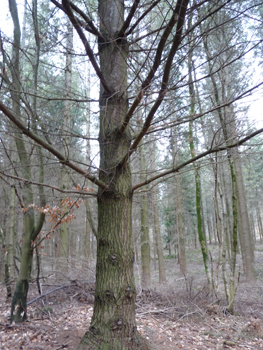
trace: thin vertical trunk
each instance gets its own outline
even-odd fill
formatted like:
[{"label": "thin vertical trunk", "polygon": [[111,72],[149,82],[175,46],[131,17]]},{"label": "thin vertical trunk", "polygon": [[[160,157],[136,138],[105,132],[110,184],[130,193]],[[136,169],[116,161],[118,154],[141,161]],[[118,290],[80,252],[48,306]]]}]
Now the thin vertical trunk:
[{"label": "thin vertical trunk", "polygon": [[250,228],[253,238],[254,242],[256,243],[256,234],[254,222],[255,222],[254,217],[252,212],[249,217],[250,223]]},{"label": "thin vertical trunk", "polygon": [[[208,268],[208,258],[206,238],[203,231],[202,205],[201,204],[201,186],[200,171],[198,163],[194,162],[193,164],[195,172],[196,202],[197,223],[198,235],[199,240],[201,248],[205,270],[208,283],[210,283],[210,280]],[[188,58],[188,72],[189,80],[188,82],[190,98],[190,115],[193,116],[195,112],[195,94],[192,76],[192,71],[193,67],[192,60],[192,47],[190,47]],[[194,143],[193,128],[193,122],[192,119],[189,123],[189,144],[192,158],[196,157],[196,151]]]},{"label": "thin vertical trunk", "polygon": [[[148,202],[147,189],[144,187],[142,193],[140,197],[141,231],[141,264],[142,268],[141,273],[141,283],[143,287],[149,287],[151,282],[150,261],[150,242],[149,231],[148,208]],[[140,174],[141,172],[140,179],[142,183],[146,178],[146,165],[144,145],[140,145]]]},{"label": "thin vertical trunk", "polygon": [[[37,115],[37,106],[38,74],[40,54],[40,42],[38,26],[37,10],[38,0],[33,0],[32,12],[34,32],[35,36],[35,55],[33,65],[33,97],[32,110],[33,114],[32,119],[32,124],[36,133],[38,133],[36,125]],[[41,146],[37,145],[37,150],[39,166],[39,183],[44,183],[44,162],[43,151]],[[36,253],[36,265],[37,273],[36,280],[38,289],[40,295],[42,291],[40,280],[41,258],[38,245],[37,244],[35,249]],[[38,186],[39,197],[40,203],[40,207],[45,208],[46,202],[43,186]],[[45,218],[45,213],[40,213],[36,229],[40,232],[43,225]]]},{"label": "thin vertical trunk", "polygon": [[[174,176],[175,192],[175,203],[176,225],[177,232],[178,250],[178,258],[180,269],[180,274],[184,276],[186,275],[186,266],[185,243],[185,234],[183,216],[182,203],[181,186],[180,175],[178,174]],[[173,137],[173,151],[175,167],[179,163],[179,159],[177,141],[177,135],[176,130],[174,130]]]},{"label": "thin vertical trunk", "polygon": [[[44,214],[40,214],[37,225],[35,225],[33,208],[30,208],[29,205],[34,203],[33,198],[33,192],[30,183],[25,183],[22,192],[22,196],[24,208],[23,223],[22,252],[18,279],[13,296],[11,308],[11,322],[15,321],[16,323],[24,321],[27,317],[27,296],[29,285],[29,279],[32,271],[33,255],[33,244],[42,227],[44,220]],[[12,109],[17,116],[20,116],[20,98],[21,90],[19,78],[20,76],[20,62],[19,58],[20,46],[20,29],[16,1],[14,0],[9,0],[9,6],[14,26],[14,40],[12,54],[12,70],[11,68],[13,89],[12,94]],[[20,137],[17,137],[15,141],[18,154],[21,166],[22,177],[31,180],[31,164],[29,156],[26,149],[22,134],[20,132]],[[36,0],[34,6],[37,6]],[[35,76],[34,78],[34,85],[35,83]]]},{"label": "thin vertical trunk", "polygon": [[[253,263],[254,258],[250,235],[248,215],[245,192],[240,158],[237,147],[227,150],[228,158],[232,181],[232,191],[235,187],[236,195],[232,195],[232,197],[238,204],[238,216],[239,222],[238,224],[244,270],[248,279],[255,279],[255,273]],[[237,136],[235,121],[235,116],[232,104],[222,109],[220,108],[217,110],[225,141],[227,145],[237,141],[236,134]],[[210,74],[213,90],[215,100],[217,105],[221,104],[218,87],[214,74]],[[212,73],[212,65],[209,54],[208,44],[205,39],[203,41],[209,67],[209,72]],[[231,91],[223,85],[222,88],[223,94],[222,98],[227,100],[231,95]],[[227,66],[224,72],[225,75],[224,80],[229,80]],[[232,203],[232,208],[236,207],[236,203]]]},{"label": "thin vertical trunk", "polygon": [[153,213],[154,218],[153,222],[155,233],[158,262],[159,279],[159,283],[167,282],[166,281],[165,264],[164,262],[163,249],[161,233],[160,227],[158,206],[157,197],[155,190],[153,190],[152,193]]},{"label": "thin vertical trunk", "polygon": [[[257,220],[258,232],[260,240],[261,244],[263,240],[263,229],[261,216],[260,212],[259,203],[260,202],[256,201],[256,210]],[[256,191],[256,195],[257,197],[257,193]]]},{"label": "thin vertical trunk", "polygon": [[[15,247],[16,225],[16,199],[15,188],[11,187],[10,192],[10,196],[9,217],[9,233],[6,238],[7,240],[7,261],[10,279],[14,278],[15,276],[15,270],[14,259]],[[13,151],[11,157],[14,166],[16,166],[16,156]],[[11,297],[11,295],[8,296]]]},{"label": "thin vertical trunk", "polygon": [[214,175],[215,179],[214,194],[215,217],[215,219],[216,226],[215,227],[217,235],[218,245],[218,254],[216,267],[215,274],[212,266],[211,270],[213,272],[212,285],[216,296],[217,296],[218,290],[218,286],[219,270],[221,258],[223,243],[222,217],[219,208],[218,197],[221,197],[220,192],[218,180],[218,165],[217,156],[216,159],[214,166]]},{"label": "thin vertical trunk", "polygon": [[[91,233],[91,227],[89,218],[91,218],[91,211],[89,199],[87,198],[85,205],[85,223],[84,234],[83,255],[84,259],[83,260],[83,267],[88,266],[89,261],[91,252],[91,241],[90,243],[92,231]],[[86,108],[86,160],[86,164],[87,168],[90,168],[91,163],[90,162],[90,101],[89,103],[90,95],[90,78],[91,80],[90,73],[90,69],[89,62],[87,62],[86,65],[87,70],[86,75],[86,97],[88,100]],[[89,187],[89,182],[87,182],[86,186]]]},{"label": "thin vertical trunk", "polygon": [[[156,242],[156,248],[158,260],[159,279],[159,283],[163,283],[166,282],[165,264],[164,263],[163,250],[161,232],[160,228],[159,215],[157,195],[158,188],[155,188],[151,190],[152,202],[153,224],[153,229]],[[152,165],[155,169],[155,149],[153,144],[152,154],[153,156]]]},{"label": "thin vertical trunk", "polygon": [[221,193],[222,201],[223,218],[224,234],[224,240],[225,248],[227,253],[227,257],[230,264],[232,257],[233,246],[232,243],[232,238],[231,233],[229,236],[229,232],[233,232],[232,231],[230,227],[230,210],[228,200],[228,193],[226,187],[224,171],[224,169],[221,164],[219,178],[220,176],[221,187],[222,195]]},{"label": "thin vertical trunk", "polygon": [[[63,131],[63,145],[65,153],[69,159],[70,156],[70,148],[71,108],[70,98],[72,81],[72,61],[73,39],[73,27],[69,19],[68,21],[67,28],[66,60],[65,75],[65,95],[64,108]],[[60,235],[58,255],[59,255],[59,269],[67,274],[68,270],[69,254],[69,243],[70,239],[69,234],[69,226],[67,221],[60,223]],[[70,177],[67,167],[64,165],[62,165],[61,172],[61,189],[66,191],[69,187]],[[64,214],[67,215],[66,209]],[[73,237],[74,240],[74,234]]]}]

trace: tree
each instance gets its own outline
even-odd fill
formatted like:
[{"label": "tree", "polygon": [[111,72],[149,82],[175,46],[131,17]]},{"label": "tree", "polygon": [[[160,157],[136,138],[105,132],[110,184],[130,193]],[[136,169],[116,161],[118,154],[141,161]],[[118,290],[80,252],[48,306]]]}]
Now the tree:
[{"label": "tree", "polygon": [[[12,300],[11,313],[11,321],[20,322],[26,319],[27,315],[26,310],[26,306],[27,294],[29,286],[29,281],[31,274],[33,258],[33,242],[35,241],[43,225],[45,217],[45,213],[40,213],[37,223],[35,225],[34,210],[32,206],[34,204],[32,186],[29,182],[24,188],[22,192],[22,198],[23,202],[21,205],[24,212],[23,221],[23,229],[22,252],[18,279]],[[20,52],[20,39],[21,35],[16,2],[13,0],[9,0],[9,6],[14,26],[14,43],[12,53],[12,61],[10,65],[10,69],[12,74],[12,88],[11,92],[12,100],[12,110],[15,115],[19,117],[21,114],[20,108],[21,88],[19,80],[20,74]],[[16,146],[20,162],[22,166],[22,175],[24,179],[31,179],[31,163],[29,154],[28,154],[21,130],[18,128],[19,137],[15,139]],[[34,78],[34,90],[36,89],[37,81],[37,69],[39,56],[36,52],[36,61],[33,74]],[[33,113],[32,118],[33,125],[35,121],[35,100],[33,100],[32,109]],[[36,2],[33,2],[33,8],[36,9]],[[39,154],[40,165],[41,163],[41,154]],[[37,36],[37,31],[35,27],[35,33]],[[33,10],[33,16],[36,14]],[[42,197],[42,193],[40,193],[40,198]],[[42,175],[41,180],[43,181]]]},{"label": "tree", "polygon": [[[68,20],[67,29],[68,34],[67,37],[66,56],[65,79],[65,91],[64,112],[62,136],[63,140],[64,151],[70,158],[70,141],[71,119],[70,97],[72,81],[72,63],[73,41],[73,28],[70,20]],[[58,252],[60,265],[63,269],[66,274],[68,271],[69,247],[69,231],[68,222],[65,222],[60,225],[59,247]],[[61,173],[61,188],[65,190],[69,188],[70,179],[70,175],[66,166],[62,164]],[[65,194],[62,198],[62,200],[66,198]]]},{"label": "tree", "polygon": [[[183,50],[182,39],[187,40],[189,33],[197,27],[200,21],[204,22],[227,5],[231,1],[206,1],[194,4],[188,9],[189,0],[179,0],[168,5],[160,0],[140,5],[140,1],[136,0],[131,4],[122,0],[99,0],[97,11],[92,19],[92,3],[87,4],[89,11],[84,12],[75,2],[50,0],[56,7],[66,13],[83,45],[100,83],[99,106],[99,135],[100,161],[98,176],[60,152],[54,145],[23,122],[18,113],[13,112],[0,101],[0,109],[19,129],[24,135],[33,140],[56,157],[60,164],[65,165],[83,176],[84,183],[87,179],[98,187],[97,196],[98,208],[96,284],[94,311],[90,327],[77,349],[147,349],[151,347],[141,336],[137,330],[135,319],[135,305],[136,291],[133,273],[134,256],[131,224],[132,200],[134,192],[147,184],[159,179],[163,179],[191,163],[209,154],[237,146],[235,142],[226,145],[213,147],[178,165],[173,166],[168,169],[157,169],[151,177],[136,184],[132,184],[131,169],[130,163],[136,155],[137,148],[147,133],[160,132],[161,128],[166,128],[166,113],[170,114],[169,105],[174,96],[175,86],[170,76],[180,65],[183,55],[176,56],[179,50]],[[133,133],[133,120],[136,113],[146,101],[147,94],[151,91],[153,95],[141,128],[138,133]],[[160,18],[160,26],[144,36],[144,31],[140,32],[139,38],[134,39],[139,24],[147,25],[148,13],[154,18],[153,13]],[[184,31],[184,24],[186,17],[195,11],[197,7],[202,7],[204,3],[208,3],[208,9],[201,19],[195,17],[191,27]],[[147,45],[147,49],[140,50],[142,54],[135,70],[135,81],[140,83],[139,88],[135,91],[131,73],[133,69],[132,60],[132,52],[138,50],[139,41],[142,46]],[[92,46],[85,35],[85,29],[98,39],[98,52],[92,50]],[[238,141],[240,144],[258,133],[263,132],[259,130]],[[183,89],[184,82],[178,81],[178,85]],[[182,118],[181,122],[185,122],[188,118]],[[173,122],[167,128],[175,126]],[[95,24],[98,18],[99,27]],[[96,58],[98,53],[99,63]]]}]

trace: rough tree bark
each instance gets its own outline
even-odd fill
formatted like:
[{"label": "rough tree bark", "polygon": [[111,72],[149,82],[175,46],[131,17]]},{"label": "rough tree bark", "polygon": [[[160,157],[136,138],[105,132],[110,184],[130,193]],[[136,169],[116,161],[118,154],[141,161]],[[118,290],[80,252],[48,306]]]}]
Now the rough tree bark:
[{"label": "rough tree bark", "polygon": [[[109,87],[111,95],[101,83],[100,100],[100,128],[99,141],[101,154],[100,163],[100,180],[109,185],[107,189],[99,189],[98,198],[97,262],[96,269],[96,285],[94,311],[90,327],[80,343],[78,350],[97,349],[147,349],[148,346],[137,330],[135,320],[135,303],[136,291],[133,273],[134,252],[133,247],[131,211],[132,207],[131,174],[129,160],[120,166],[121,160],[128,154],[131,143],[130,133],[127,127],[124,132],[119,132],[128,108],[127,95],[127,54],[128,46],[125,39],[115,37],[122,27],[124,22],[124,4],[122,0],[101,0],[99,4],[100,29],[104,39],[99,45],[100,66],[103,76]],[[112,40],[116,41],[115,45],[111,45]]]}]

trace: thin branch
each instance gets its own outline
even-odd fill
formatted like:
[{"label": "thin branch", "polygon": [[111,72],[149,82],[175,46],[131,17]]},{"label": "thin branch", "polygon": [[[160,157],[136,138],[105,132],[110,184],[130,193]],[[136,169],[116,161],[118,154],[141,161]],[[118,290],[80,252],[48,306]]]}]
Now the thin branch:
[{"label": "thin branch", "polygon": [[62,3],[66,13],[71,22],[78,34],[83,44],[87,54],[94,69],[105,91],[106,92],[110,95],[112,94],[111,90],[110,90],[102,73],[98,65],[92,50],[86,37],[82,30],[82,29],[72,11],[68,0],[62,0]]},{"label": "thin branch", "polygon": [[93,33],[94,34],[99,37],[101,36],[100,32],[98,30],[95,26],[90,18],[80,9],[72,2],[71,1],[69,2],[72,9],[80,15],[89,26]]},{"label": "thin branch", "polygon": [[[140,90],[136,97],[127,114],[124,119],[123,123],[119,132],[123,133],[129,122],[132,117],[135,110],[141,101],[147,88],[148,88],[161,62],[162,53],[163,53],[165,45],[170,34],[173,28],[178,20],[182,1],[178,1],[175,9],[169,22],[166,27],[160,40],[158,47],[156,51],[154,62],[152,67],[146,78],[143,82],[141,86]],[[181,19],[180,22],[181,24]]]},{"label": "thin branch", "polygon": [[259,134],[263,133],[263,128],[261,128],[240,140],[232,144],[213,148],[201,153],[195,157],[188,160],[176,167],[174,167],[155,176],[151,178],[132,187],[132,191],[134,191],[139,188],[144,186],[158,179],[166,176],[167,175],[177,172],[181,169],[190,164],[210,154],[216,153],[232,148],[237,147],[243,144],[247,141]]},{"label": "thin branch", "polygon": [[64,285],[59,287],[58,287],[54,289],[52,289],[52,290],[42,294],[43,295],[40,295],[28,302],[27,301],[27,305],[29,305],[35,302],[41,298],[42,298],[58,290],[59,290],[72,286],[70,285]]},{"label": "thin branch", "polygon": [[[97,35],[95,36],[100,36],[100,34],[96,27],[95,27],[93,23],[85,14],[82,10],[81,10],[75,5],[70,2],[70,4],[75,11],[81,16],[88,25],[90,27],[87,27],[87,25],[85,23],[78,19],[76,19],[81,26],[86,30],[92,34]],[[51,0],[51,1],[56,7],[60,9],[66,14],[66,12],[64,6],[59,3],[59,2],[55,0]]]},{"label": "thin branch", "polygon": [[[246,97],[259,87],[263,85],[263,81],[261,81],[261,82],[249,89],[243,92],[237,96],[230,100],[226,102],[216,106],[204,112],[196,114],[186,116],[181,119],[174,121],[164,123],[164,125],[158,125],[154,126],[149,129],[148,130],[146,134],[148,135],[149,134],[158,132],[176,126],[189,122],[189,121],[198,119],[208,114],[224,107],[226,107],[232,104],[237,101],[242,99]],[[208,73],[207,77],[211,76]],[[193,81],[196,82],[197,80]]]},{"label": "thin branch", "polygon": [[129,30],[126,34],[127,36],[131,34],[139,23],[141,23],[142,19],[161,1],[159,0],[156,1],[141,15],[135,23]]},{"label": "thin branch", "polygon": [[118,37],[122,38],[125,34],[125,32],[128,28],[132,20],[140,2],[140,0],[135,0],[127,17],[120,31],[119,32],[117,37]]},{"label": "thin branch", "polygon": [[10,120],[26,135],[33,140],[38,144],[47,150],[52,154],[63,164],[83,175],[87,178],[93,183],[107,191],[108,188],[107,185],[96,177],[91,175],[86,171],[72,161],[67,158],[62,154],[55,148],[33,132],[22,122],[0,101],[0,109],[6,116]]},{"label": "thin branch", "polygon": [[136,149],[141,140],[149,129],[151,122],[157,110],[161,104],[167,92],[167,86],[172,65],[173,59],[181,42],[182,33],[186,12],[189,0],[184,0],[182,1],[178,1],[176,8],[179,6],[179,9],[175,12],[173,16],[175,21],[177,20],[177,25],[175,37],[165,65],[164,70],[161,88],[157,99],[150,111],[144,123],[143,127],[141,131],[135,140],[128,154],[124,158],[121,164],[122,166]]},{"label": "thin branch", "polygon": [[[33,181],[16,176],[4,173],[5,172],[0,171],[0,174],[5,177],[13,179],[20,181],[23,181],[24,183],[38,186],[46,187],[59,192],[62,193],[68,193],[80,195],[86,195],[97,196],[97,194],[92,192],[91,190],[86,191],[86,190],[80,188],[79,190],[63,190],[55,186],[50,185],[43,183]],[[11,188],[13,185],[9,183],[7,183]]]}]

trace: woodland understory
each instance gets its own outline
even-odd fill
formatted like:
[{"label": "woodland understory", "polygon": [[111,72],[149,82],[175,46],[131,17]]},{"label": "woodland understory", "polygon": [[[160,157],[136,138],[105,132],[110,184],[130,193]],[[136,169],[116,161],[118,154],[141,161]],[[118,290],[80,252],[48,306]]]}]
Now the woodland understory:
[{"label": "woodland understory", "polygon": [[223,348],[250,349],[263,349],[263,138],[262,112],[263,80],[263,0],[167,0],[143,1],[137,0],[1,0],[0,26],[0,303],[1,349],[149,350],[154,349],[219,349]]},{"label": "woodland understory", "polygon": [[[263,348],[263,245],[258,244],[256,248],[255,257],[257,265],[257,281],[252,285],[246,282],[243,275],[240,278],[235,301],[235,316],[226,311],[226,302],[221,279],[220,284],[218,299],[208,289],[202,261],[198,250],[189,250],[187,254],[189,273],[186,277],[180,276],[178,265],[175,259],[165,259],[165,266],[167,274],[167,283],[163,284],[158,283],[158,274],[152,261],[152,286],[148,289],[142,289],[139,281],[141,277],[135,272],[137,283],[136,317],[138,330],[143,335],[152,343],[153,349],[160,350],[193,349],[255,349],[259,350]],[[75,279],[70,279],[61,284],[51,276],[44,279],[43,284],[43,297],[40,299],[35,283],[31,283],[28,301],[28,321],[22,324],[10,324],[10,303],[5,298],[5,287],[1,285],[0,310],[0,349],[24,350],[28,349],[41,350],[47,349],[54,350],[64,349],[75,350],[90,323],[93,309],[94,293],[94,262],[88,270],[72,268]],[[48,276],[50,271],[46,267],[44,275]],[[87,276],[87,280],[82,280],[83,273]],[[216,245],[211,251],[216,251]]]}]

